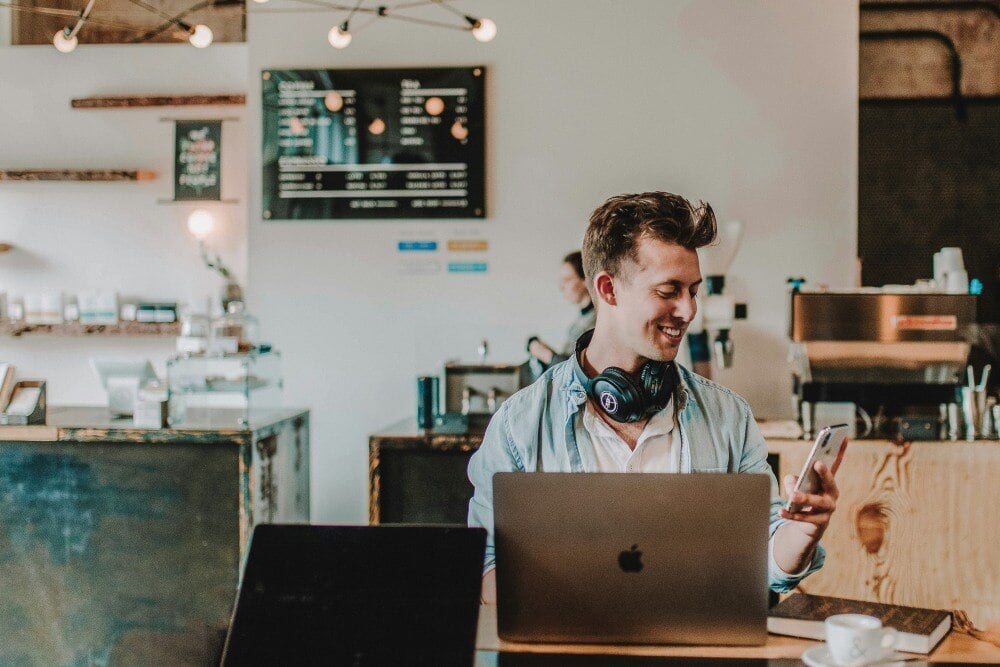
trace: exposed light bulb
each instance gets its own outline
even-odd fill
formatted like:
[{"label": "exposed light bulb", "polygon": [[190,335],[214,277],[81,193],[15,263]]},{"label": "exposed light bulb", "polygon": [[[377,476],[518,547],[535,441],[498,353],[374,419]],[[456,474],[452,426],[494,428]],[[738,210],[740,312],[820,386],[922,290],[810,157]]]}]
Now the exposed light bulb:
[{"label": "exposed light bulb", "polygon": [[374,135],[380,135],[384,133],[386,129],[386,124],[382,119],[377,117],[369,124],[368,129],[369,132]]},{"label": "exposed light bulb", "polygon": [[352,35],[348,29],[346,21],[344,24],[331,28],[328,34],[328,41],[333,48],[344,49],[352,42]]},{"label": "exposed light bulb", "polygon": [[214,36],[212,30],[207,26],[203,24],[197,24],[194,27],[192,32],[189,37],[189,41],[195,48],[206,48],[212,43]]},{"label": "exposed light bulb", "polygon": [[497,29],[495,22],[488,18],[480,18],[473,23],[472,34],[476,40],[483,43],[492,41],[496,37]]},{"label": "exposed light bulb", "polygon": [[189,216],[187,222],[188,231],[199,241],[203,241],[206,237],[210,235],[214,228],[214,219],[211,213],[204,209],[195,209]]},{"label": "exposed light bulb", "polygon": [[75,34],[71,37],[68,37],[65,28],[64,30],[60,30],[53,36],[53,45],[60,53],[70,53],[78,46],[78,39]]}]

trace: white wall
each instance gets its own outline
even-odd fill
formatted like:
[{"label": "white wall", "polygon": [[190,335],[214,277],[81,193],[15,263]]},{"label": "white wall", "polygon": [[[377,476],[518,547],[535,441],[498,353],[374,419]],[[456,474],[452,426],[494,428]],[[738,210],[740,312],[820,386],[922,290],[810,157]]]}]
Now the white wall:
[{"label": "white wall", "polygon": [[[187,107],[114,110],[71,110],[71,97],[242,92],[246,89],[246,45],[216,45],[203,51],[186,45],[82,46],[65,56],[50,46],[0,47],[0,168],[38,168],[153,169],[159,176],[154,181],[117,183],[0,182],[0,240],[14,244],[15,250],[0,256],[0,290],[19,295],[27,291],[105,289],[136,297],[203,304],[206,296],[218,297],[222,280],[201,265],[197,244],[186,232],[185,220],[194,205],[156,203],[172,197],[173,124],[159,119],[236,117],[241,120],[223,123],[222,196],[239,200],[239,204],[206,206],[218,215],[218,233],[208,241],[241,278],[246,276],[246,127],[244,107]],[[0,360],[15,362],[20,376],[47,378],[50,403],[101,404],[106,399],[88,363],[88,356],[141,355],[152,358],[161,372],[174,344],[173,338],[73,338],[25,337],[20,339],[0,338]]]},{"label": "white wall", "polygon": [[[286,400],[313,408],[313,516],[316,521],[365,521],[368,434],[415,412],[415,375],[439,369],[446,357],[473,355],[477,340],[489,338],[495,360],[520,361],[526,337],[533,332],[558,341],[573,314],[555,289],[559,257],[579,244],[589,212],[609,194],[662,188],[711,202],[722,219],[739,218],[746,223],[745,243],[733,266],[730,290],[750,307],[750,320],[737,326],[737,366],[718,378],[749,398],[759,416],[788,415],[790,386],[786,363],[786,276],[799,275],[836,286],[852,285],[856,249],[857,101],[857,3],[819,3],[794,0],[696,2],[571,0],[458,3],[461,9],[496,19],[498,39],[484,46],[464,34],[382,19],[358,34],[348,50],[333,51],[324,35],[344,14],[326,12],[252,13],[249,19],[249,100],[259,100],[261,69],[403,66],[488,65],[488,219],[483,222],[262,222],[260,215],[260,108],[249,105],[250,213],[249,242],[250,308],[260,316],[264,335],[285,352]],[[403,277],[396,274],[395,240],[414,228],[444,235],[458,229],[490,240],[488,275]]]}]

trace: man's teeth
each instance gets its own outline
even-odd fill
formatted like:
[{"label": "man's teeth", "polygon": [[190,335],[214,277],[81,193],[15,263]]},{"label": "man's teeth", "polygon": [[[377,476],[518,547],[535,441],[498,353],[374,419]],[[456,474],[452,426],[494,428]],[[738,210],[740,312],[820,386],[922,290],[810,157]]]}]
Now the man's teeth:
[{"label": "man's teeth", "polygon": [[677,328],[665,327],[660,327],[660,329],[666,333],[671,336],[678,336],[681,334],[681,330]]}]

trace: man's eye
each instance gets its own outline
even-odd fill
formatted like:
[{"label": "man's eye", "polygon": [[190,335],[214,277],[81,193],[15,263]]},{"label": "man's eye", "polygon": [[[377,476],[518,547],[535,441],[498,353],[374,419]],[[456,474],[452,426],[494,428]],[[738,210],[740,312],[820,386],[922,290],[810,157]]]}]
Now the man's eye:
[{"label": "man's eye", "polygon": [[667,299],[676,297],[677,293],[675,292],[665,292],[659,291],[658,290],[657,295],[661,298]]}]

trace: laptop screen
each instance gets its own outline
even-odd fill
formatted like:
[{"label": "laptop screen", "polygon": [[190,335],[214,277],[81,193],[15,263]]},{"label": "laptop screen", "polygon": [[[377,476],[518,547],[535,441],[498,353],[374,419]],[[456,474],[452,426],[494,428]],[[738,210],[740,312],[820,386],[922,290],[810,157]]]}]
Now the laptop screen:
[{"label": "laptop screen", "polygon": [[253,533],[233,619],[224,649],[223,664],[382,664],[402,655],[409,662],[424,657],[438,664],[471,664],[475,645],[485,530],[466,527],[257,525]]}]

